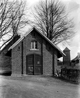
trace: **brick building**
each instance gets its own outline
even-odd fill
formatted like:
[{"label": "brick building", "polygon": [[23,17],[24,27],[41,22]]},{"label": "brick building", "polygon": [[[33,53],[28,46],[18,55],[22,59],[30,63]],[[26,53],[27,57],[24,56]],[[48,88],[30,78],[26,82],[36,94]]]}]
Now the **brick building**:
[{"label": "brick building", "polygon": [[8,50],[12,44],[13,45],[20,37],[21,36],[17,35],[12,39],[11,39],[9,43],[0,51],[0,74],[5,74],[6,72],[11,73],[11,51],[8,51]]},{"label": "brick building", "polygon": [[23,74],[38,75],[55,75],[57,67],[57,58],[61,57],[65,54],[55,45],[44,35],[37,30],[37,29],[34,28],[32,29],[28,32],[24,36],[20,38],[13,44],[11,45],[10,43],[10,47],[8,47],[7,55],[8,54],[9,54],[8,58],[9,57],[11,58],[10,67],[12,74]]}]

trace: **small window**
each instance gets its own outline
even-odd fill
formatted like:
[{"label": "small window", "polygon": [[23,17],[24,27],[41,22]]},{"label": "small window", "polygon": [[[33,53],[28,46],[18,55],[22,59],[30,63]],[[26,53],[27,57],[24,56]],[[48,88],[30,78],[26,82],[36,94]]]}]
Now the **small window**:
[{"label": "small window", "polygon": [[17,50],[20,51],[20,46],[18,46]]},{"label": "small window", "polygon": [[31,44],[31,49],[38,49],[37,41],[32,41]]}]

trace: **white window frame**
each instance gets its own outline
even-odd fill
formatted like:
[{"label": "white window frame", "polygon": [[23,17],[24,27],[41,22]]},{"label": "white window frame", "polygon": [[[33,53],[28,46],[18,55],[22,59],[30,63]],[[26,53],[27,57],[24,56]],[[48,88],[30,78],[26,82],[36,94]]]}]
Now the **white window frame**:
[{"label": "white window frame", "polygon": [[38,45],[36,48],[37,41],[31,41],[31,50],[37,50],[38,49]]}]

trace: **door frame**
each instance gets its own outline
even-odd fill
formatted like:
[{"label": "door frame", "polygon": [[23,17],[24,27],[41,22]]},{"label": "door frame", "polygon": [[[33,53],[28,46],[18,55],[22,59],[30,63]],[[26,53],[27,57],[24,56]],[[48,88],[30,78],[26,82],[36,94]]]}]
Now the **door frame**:
[{"label": "door frame", "polygon": [[[32,75],[36,75],[34,71],[35,71],[35,66],[36,68],[35,63],[35,55],[36,55],[40,56],[41,61],[40,59],[41,66],[40,70],[41,70],[39,74],[40,76],[43,72],[43,68],[42,70],[43,66],[42,62],[43,64],[41,56],[40,54],[28,54],[26,57],[26,74],[29,74],[30,76],[29,72],[28,71],[29,64],[28,66],[28,61],[27,61],[29,56],[32,56],[33,58],[33,74],[30,74]],[[40,67],[40,66],[39,65],[39,67]]]}]

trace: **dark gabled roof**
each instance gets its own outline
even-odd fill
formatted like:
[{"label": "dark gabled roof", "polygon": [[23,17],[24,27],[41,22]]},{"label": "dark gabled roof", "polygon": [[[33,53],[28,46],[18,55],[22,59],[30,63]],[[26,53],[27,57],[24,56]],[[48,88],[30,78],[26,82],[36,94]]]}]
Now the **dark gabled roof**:
[{"label": "dark gabled roof", "polygon": [[66,55],[62,52],[64,51],[60,51],[62,50],[58,47],[50,40],[43,34],[36,29],[37,28],[33,28],[28,32],[26,33],[28,34],[26,34],[14,43],[9,49],[9,50],[12,49],[18,44],[29,34],[34,30],[38,31],[36,32],[38,33],[47,41],[53,46],[51,47],[53,47],[62,55]]},{"label": "dark gabled roof", "polygon": [[5,51],[7,52],[10,47],[20,38],[20,35],[17,35],[9,41],[2,49],[0,52],[1,54],[4,50]]},{"label": "dark gabled roof", "polygon": [[70,61],[75,61],[80,59],[80,55],[79,57],[78,55],[73,59]]},{"label": "dark gabled roof", "polygon": [[66,47],[63,51],[70,51],[70,49]]}]

